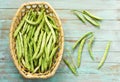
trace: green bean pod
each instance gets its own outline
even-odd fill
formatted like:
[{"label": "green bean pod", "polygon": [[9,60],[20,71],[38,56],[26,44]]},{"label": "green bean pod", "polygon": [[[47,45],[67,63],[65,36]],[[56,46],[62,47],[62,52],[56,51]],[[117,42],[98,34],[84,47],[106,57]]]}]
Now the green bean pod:
[{"label": "green bean pod", "polygon": [[82,14],[81,14],[77,11],[76,10],[72,12],[75,14],[85,25],[86,23],[86,21]]},{"label": "green bean pod", "polygon": [[95,20],[94,20],[85,14],[83,14],[84,17],[88,22],[97,27],[100,27],[100,24]]},{"label": "green bean pod", "polygon": [[22,57],[21,60],[22,64],[25,68],[26,67],[25,62],[25,61]]},{"label": "green bean pod", "polygon": [[37,21],[34,22],[27,19],[25,19],[27,23],[31,24],[32,25],[36,25],[40,23],[40,22],[43,18],[43,14],[44,10],[43,9],[40,13],[39,11],[39,15]]},{"label": "green bean pod", "polygon": [[[18,61],[20,61],[20,60],[22,56],[22,47],[21,42],[22,44],[21,39],[19,34],[17,37],[18,44],[17,42],[19,51],[18,56]],[[19,62],[19,63],[20,63],[21,62]]]},{"label": "green bean pod", "polygon": [[25,60],[25,64],[28,69],[30,69],[30,66],[28,58],[28,50],[27,39],[27,35],[25,33],[24,40],[24,50]]},{"label": "green bean pod", "polygon": [[20,23],[16,29],[14,33],[14,37],[16,37],[24,24],[25,20],[27,16],[27,13],[23,18]]},{"label": "green bean pod", "polygon": [[55,48],[54,47],[49,57],[49,69],[51,67],[53,58],[53,57],[58,54],[56,54],[58,47],[57,45]]},{"label": "green bean pod", "polygon": [[30,43],[31,44],[28,43],[29,48],[29,52],[30,58],[29,57],[30,67],[30,71],[32,71],[33,73],[34,67],[32,59],[32,55],[33,51],[32,48],[32,44]]},{"label": "green bean pod", "polygon": [[38,65],[33,72],[33,73],[37,72],[40,67]]},{"label": "green bean pod", "polygon": [[51,21],[52,24],[55,25],[56,25],[56,24],[52,17],[48,15],[47,16],[48,20]]},{"label": "green bean pod", "polygon": [[88,51],[90,56],[93,61],[94,59],[94,55],[93,57],[92,48],[91,50],[94,39],[94,37],[93,35],[90,39],[89,43],[88,44]]},{"label": "green bean pod", "polygon": [[41,72],[44,72],[44,60],[42,58],[42,61]]},{"label": "green bean pod", "polygon": [[19,40],[17,38],[16,43],[16,47],[18,59],[19,64],[20,62],[20,51],[19,47],[20,49],[19,44]]},{"label": "green bean pod", "polygon": [[84,34],[73,46],[73,49],[75,49],[78,44],[79,43],[83,40],[82,39],[94,33],[92,32],[88,32]]},{"label": "green bean pod", "polygon": [[[23,35],[26,31],[27,29],[27,28],[29,25],[25,20],[25,23],[21,32],[22,32]],[[28,12],[28,16],[25,18],[31,20],[32,19],[32,15],[31,17],[33,11],[31,10]]]},{"label": "green bean pod", "polygon": [[84,11],[86,10],[83,11],[81,12],[89,16],[94,19],[98,20],[102,20],[103,19],[99,17],[94,15],[88,11]]},{"label": "green bean pod", "polygon": [[77,66],[79,69],[81,62],[81,58],[83,49],[86,39],[85,37],[81,42],[79,47],[77,60]]},{"label": "green bean pod", "polygon": [[55,44],[56,42],[56,36],[53,28],[52,27],[52,26],[48,20],[46,14],[45,15],[45,20],[52,33],[54,41]]},{"label": "green bean pod", "polygon": [[107,57],[109,49],[110,49],[111,42],[110,40],[107,44],[104,54],[101,60],[100,59],[100,63],[98,65],[98,69],[100,69],[103,65]]},{"label": "green bean pod", "polygon": [[50,38],[52,33],[50,31],[46,39],[46,43],[47,45]]},{"label": "green bean pod", "polygon": [[52,41],[52,37],[51,37],[49,42],[46,48],[47,48],[46,58],[47,62],[49,60],[50,50],[51,52]]},{"label": "green bean pod", "polygon": [[38,36],[42,27],[43,27],[45,19],[44,21],[44,17],[41,23],[40,23],[36,31],[35,30],[34,41],[36,42],[38,38]]},{"label": "green bean pod", "polygon": [[37,47],[33,56],[33,58],[37,56],[38,52],[39,52],[42,41],[43,35],[44,34],[42,30],[38,41]]},{"label": "green bean pod", "polygon": [[74,75],[77,75],[77,72],[75,67],[71,65],[68,61],[63,58],[63,60],[64,62]]},{"label": "green bean pod", "polygon": [[36,57],[34,56],[33,55],[33,59],[36,58],[34,59],[38,59],[42,54],[45,48],[46,38],[46,31],[43,36],[43,38],[41,46],[40,51]]},{"label": "green bean pod", "polygon": [[56,25],[52,24],[51,24],[54,29],[59,31],[59,29]]}]

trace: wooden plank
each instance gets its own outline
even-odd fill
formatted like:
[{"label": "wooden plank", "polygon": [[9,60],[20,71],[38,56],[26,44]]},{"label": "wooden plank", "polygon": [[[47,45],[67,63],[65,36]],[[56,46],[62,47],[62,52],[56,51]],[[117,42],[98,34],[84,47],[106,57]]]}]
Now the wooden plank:
[{"label": "wooden plank", "polygon": [[119,76],[115,75],[115,78],[113,75],[109,75],[103,74],[105,75],[101,74],[103,75],[93,74],[85,75],[87,74],[82,74],[78,76],[73,76],[75,75],[70,74],[56,73],[56,75],[54,77],[46,79],[27,79],[23,78],[19,75],[17,74],[6,74],[8,75],[5,74],[1,75],[0,79],[2,80],[0,81],[8,81],[9,79],[9,82],[15,82],[13,81],[18,82],[22,82],[20,81],[25,82],[23,81],[28,82],[44,82],[42,81],[47,82],[53,82],[55,81],[60,82],[64,82],[62,81],[67,82],[69,81],[70,82],[75,82],[73,81],[77,82],[81,82],[79,81],[84,82],[108,82],[106,81],[113,82],[119,82],[120,81]]},{"label": "wooden plank", "polygon": [[26,82],[26,81],[31,82],[35,81],[36,82],[44,82],[42,81],[47,82],[52,82],[50,81],[54,82],[55,81],[60,82],[64,82],[62,81],[67,82],[69,81],[70,82],[76,81],[74,82],[81,82],[79,81],[86,82],[109,82],[107,81],[112,82],[119,82],[120,80],[119,76],[120,74],[118,73],[113,74],[115,75],[108,73],[109,74],[105,74],[104,72],[101,74],[79,74],[79,76],[74,76],[73,74],[69,73],[56,73],[52,78],[44,79],[26,79],[21,76],[22,75],[16,74],[1,74],[0,77],[1,81],[6,81],[11,80],[9,82],[17,81],[17,82],[21,81],[20,82],[24,80]]},{"label": "wooden plank", "polygon": [[[81,67],[77,69],[78,74],[114,74],[112,73],[116,74],[120,74],[120,64],[119,66],[120,63],[105,63],[102,68],[98,70],[97,67],[98,63],[85,62],[81,62]],[[4,72],[4,74],[15,74],[19,73],[15,66],[14,66],[12,62],[7,62],[9,63],[0,63],[0,73]],[[57,71],[57,73],[66,73],[70,74],[71,72],[67,66],[65,65],[63,61],[62,61]],[[69,58],[68,60],[70,60]]]},{"label": "wooden plank", "polygon": [[[11,57],[9,56],[11,56],[9,50],[9,44],[8,40],[0,40],[1,43],[0,44],[1,48],[0,46],[0,61],[2,61],[6,62],[6,63],[11,61]],[[106,62],[120,62],[119,58],[120,59],[119,53],[120,54],[119,46],[118,46],[120,43],[120,42],[112,42],[111,47],[109,51],[109,54],[107,59]],[[93,49],[93,52],[95,57],[95,61],[96,63],[100,61],[100,60],[103,55],[106,45],[107,42],[95,42],[92,49]],[[72,54],[72,58],[73,56],[76,60],[78,53],[78,47],[74,52],[73,54],[72,50],[73,52],[72,47],[74,43],[75,42],[67,42],[66,40],[64,48],[64,55],[68,55]],[[84,47],[83,54],[83,61],[86,62],[92,62],[89,56],[89,54],[87,48],[87,43]]]},{"label": "wooden plank", "polygon": [[[120,4],[116,3],[120,1],[112,0],[93,0],[87,1],[83,0],[79,1],[80,0],[73,1],[75,0],[69,0],[69,2],[65,0],[66,1],[56,0],[43,0],[46,1],[52,5],[54,7],[52,8],[59,9],[116,9],[120,7],[118,5]],[[34,1],[32,0],[18,0],[20,1],[16,0],[8,0],[10,1],[4,0],[5,1],[0,0],[0,8],[18,8],[22,3],[27,2]],[[40,1],[42,0],[37,0]],[[89,4],[91,5],[88,5]]]},{"label": "wooden plank", "polygon": [[[82,30],[86,31],[84,30],[89,31],[99,31],[97,30],[101,31],[105,30],[103,31],[109,31],[107,30],[112,31],[119,31],[120,30],[120,26],[119,28],[120,25],[120,22],[116,20],[110,21],[112,20],[105,20],[101,22],[100,23],[101,27],[100,25],[100,29],[98,29],[89,23],[87,22],[86,26],[85,24],[84,24],[79,20],[69,20],[71,19],[67,20],[69,19],[64,20],[66,19],[61,19],[62,23],[62,25],[65,31],[68,30],[77,30],[84,31]],[[0,30],[9,30],[10,26],[11,26],[11,22],[13,21],[9,20],[0,20]]]},{"label": "wooden plank", "polygon": [[[118,14],[119,14],[119,11],[117,15],[116,12],[117,14],[117,10],[113,10],[113,9],[110,10],[106,9],[98,10],[92,9],[87,10],[89,11],[95,15],[100,17],[104,19],[105,20],[115,20],[120,18]],[[1,16],[0,19],[3,20],[11,20],[14,16],[17,10],[18,9],[0,9],[0,13],[1,11],[0,16]],[[57,9],[56,11],[60,18],[63,19],[79,19],[74,15],[73,14],[71,11],[72,10],[65,10]]]},{"label": "wooden plank", "polygon": [[[93,45],[93,51],[104,51],[104,49],[108,41],[98,41],[96,39]],[[3,50],[10,50],[6,48],[10,47],[9,46],[9,40],[5,39],[0,39],[0,42],[1,40],[0,46],[4,46],[0,48],[1,52]],[[119,48],[119,46],[118,46],[120,43],[119,41],[112,41],[111,47],[110,51],[120,51]],[[68,41],[70,40],[65,40],[66,49],[67,48],[69,49],[67,50],[72,50],[72,46],[74,45],[75,41],[70,41],[72,40]],[[85,44],[85,48],[86,48],[84,51],[87,51],[87,44],[88,42]]]},{"label": "wooden plank", "polygon": [[[109,31],[104,30],[102,31],[98,29],[99,30],[94,31],[96,32],[92,31],[95,33],[96,39],[96,40],[101,41],[109,41],[107,40],[116,41],[120,41],[120,32],[118,31],[111,31],[107,30]],[[89,32],[91,31],[87,30],[74,30],[70,29],[68,30],[64,29],[65,40],[69,40],[73,41],[74,40],[78,40],[84,33]],[[0,38],[3,39],[7,39],[8,41],[8,38],[9,30],[0,30]]]}]

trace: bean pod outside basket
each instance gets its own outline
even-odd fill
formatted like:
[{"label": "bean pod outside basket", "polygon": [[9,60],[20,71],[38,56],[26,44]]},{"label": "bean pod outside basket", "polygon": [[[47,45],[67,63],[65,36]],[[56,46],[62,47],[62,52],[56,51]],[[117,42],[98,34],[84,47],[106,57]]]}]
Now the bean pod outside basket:
[{"label": "bean pod outside basket", "polygon": [[[10,50],[13,61],[16,67],[19,71],[19,73],[23,75],[23,77],[28,78],[44,78],[42,79],[48,78],[54,75],[59,65],[62,58],[63,51],[64,45],[64,37],[63,30],[60,19],[59,18],[55,11],[51,6],[51,5],[46,2],[28,2],[30,3],[25,3],[22,5],[21,6],[18,10],[14,18],[13,17],[13,21],[11,25],[9,37],[10,37]],[[26,71],[24,67],[18,63],[18,62],[16,51],[16,47],[15,49],[16,44],[15,39],[13,35],[14,35],[14,31],[15,31],[22,18],[26,13],[28,11],[31,9],[36,10],[34,11],[39,11],[41,9],[41,5],[43,5],[46,10],[45,11],[46,13],[52,17],[55,21],[60,30],[59,33],[59,45],[58,43],[59,47],[60,45],[59,50],[56,55],[57,55],[56,58],[55,63],[53,63],[52,67],[47,71],[43,73],[31,73],[27,71]]]}]

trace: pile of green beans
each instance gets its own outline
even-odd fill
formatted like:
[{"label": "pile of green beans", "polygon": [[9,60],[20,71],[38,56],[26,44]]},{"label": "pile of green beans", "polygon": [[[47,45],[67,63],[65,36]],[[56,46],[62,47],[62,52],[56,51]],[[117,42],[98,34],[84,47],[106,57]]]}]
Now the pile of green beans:
[{"label": "pile of green beans", "polygon": [[[87,21],[92,24],[92,25],[96,27],[100,27],[99,21],[101,21],[103,19],[99,17],[94,15],[88,11],[85,10],[81,11],[76,10],[72,10],[73,13],[85,24],[86,24],[86,20]],[[79,13],[80,12],[82,13]]]},{"label": "pile of green beans", "polygon": [[14,33],[14,36],[16,44],[16,52],[18,60],[18,63],[23,66],[24,66],[26,70],[32,73],[43,73],[50,69],[55,61],[57,52],[59,48],[58,42],[59,38],[59,28],[56,24],[54,19],[48,15],[46,13],[44,8],[43,8],[39,11],[35,11],[31,9],[29,12],[27,12],[18,25]]}]

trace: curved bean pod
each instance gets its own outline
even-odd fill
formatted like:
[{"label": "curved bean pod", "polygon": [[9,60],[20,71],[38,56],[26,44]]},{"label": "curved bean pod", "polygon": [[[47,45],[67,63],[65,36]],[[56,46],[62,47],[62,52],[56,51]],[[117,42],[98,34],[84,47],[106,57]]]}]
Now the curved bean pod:
[{"label": "curved bean pod", "polygon": [[36,25],[40,23],[40,22],[43,18],[43,14],[44,10],[43,9],[40,13],[39,11],[39,15],[37,21],[34,22],[27,19],[25,19],[27,23],[31,24],[32,25]]},{"label": "curved bean pod", "polygon": [[91,50],[94,39],[94,37],[93,35],[90,39],[89,43],[88,44],[88,51],[92,60],[94,60],[94,55],[93,57],[92,48]]},{"label": "curved bean pod", "polygon": [[81,42],[79,48],[78,52],[77,65],[78,69],[79,68],[81,63],[81,57],[83,49],[86,39],[85,37]]},{"label": "curved bean pod", "polygon": [[41,23],[40,23],[36,31],[35,32],[34,39],[35,43],[37,41],[40,30],[43,26],[44,24],[44,20],[45,22],[44,17]]},{"label": "curved bean pod", "polygon": [[73,13],[85,24],[86,24],[86,20],[84,19],[83,15],[78,13],[78,11],[74,10]]},{"label": "curved bean pod", "polygon": [[79,42],[80,43],[81,42],[83,38],[87,37],[89,35],[93,34],[93,32],[88,32],[84,34],[73,46],[73,49],[75,49]]},{"label": "curved bean pod", "polygon": [[21,29],[23,25],[25,22],[25,20],[27,16],[27,13],[23,18],[20,23],[16,29],[14,33],[14,39],[18,34],[18,33]]},{"label": "curved bean pod", "polygon": [[50,23],[47,18],[46,13],[45,16],[45,20],[52,33],[54,41],[55,44],[56,41],[56,36],[51,24]]},{"label": "curved bean pod", "polygon": [[34,55],[33,60],[34,58],[37,59],[41,56],[45,48],[46,38],[46,31],[43,36],[43,38],[40,50],[39,54],[35,57]]},{"label": "curved bean pod", "polygon": [[109,49],[110,49],[111,42],[110,40],[107,44],[104,54],[101,60],[100,59],[100,63],[98,65],[98,69],[100,69],[103,65],[107,57]]},{"label": "curved bean pod", "polygon": [[37,55],[40,49],[41,44],[42,42],[43,34],[44,34],[42,30],[39,38],[38,42],[37,46],[38,45],[33,56],[34,59]]},{"label": "curved bean pod", "polygon": [[68,61],[63,58],[63,60],[64,62],[74,75],[77,75],[77,71],[76,71],[75,67],[72,66]]},{"label": "curved bean pod", "polygon": [[100,27],[100,24],[96,21],[91,18],[85,14],[83,14],[84,17],[88,22],[97,27]]},{"label": "curved bean pod", "polygon": [[84,11],[86,10],[82,11],[83,13],[89,16],[94,19],[98,20],[102,20],[102,18],[95,16],[91,13],[88,11]]}]

